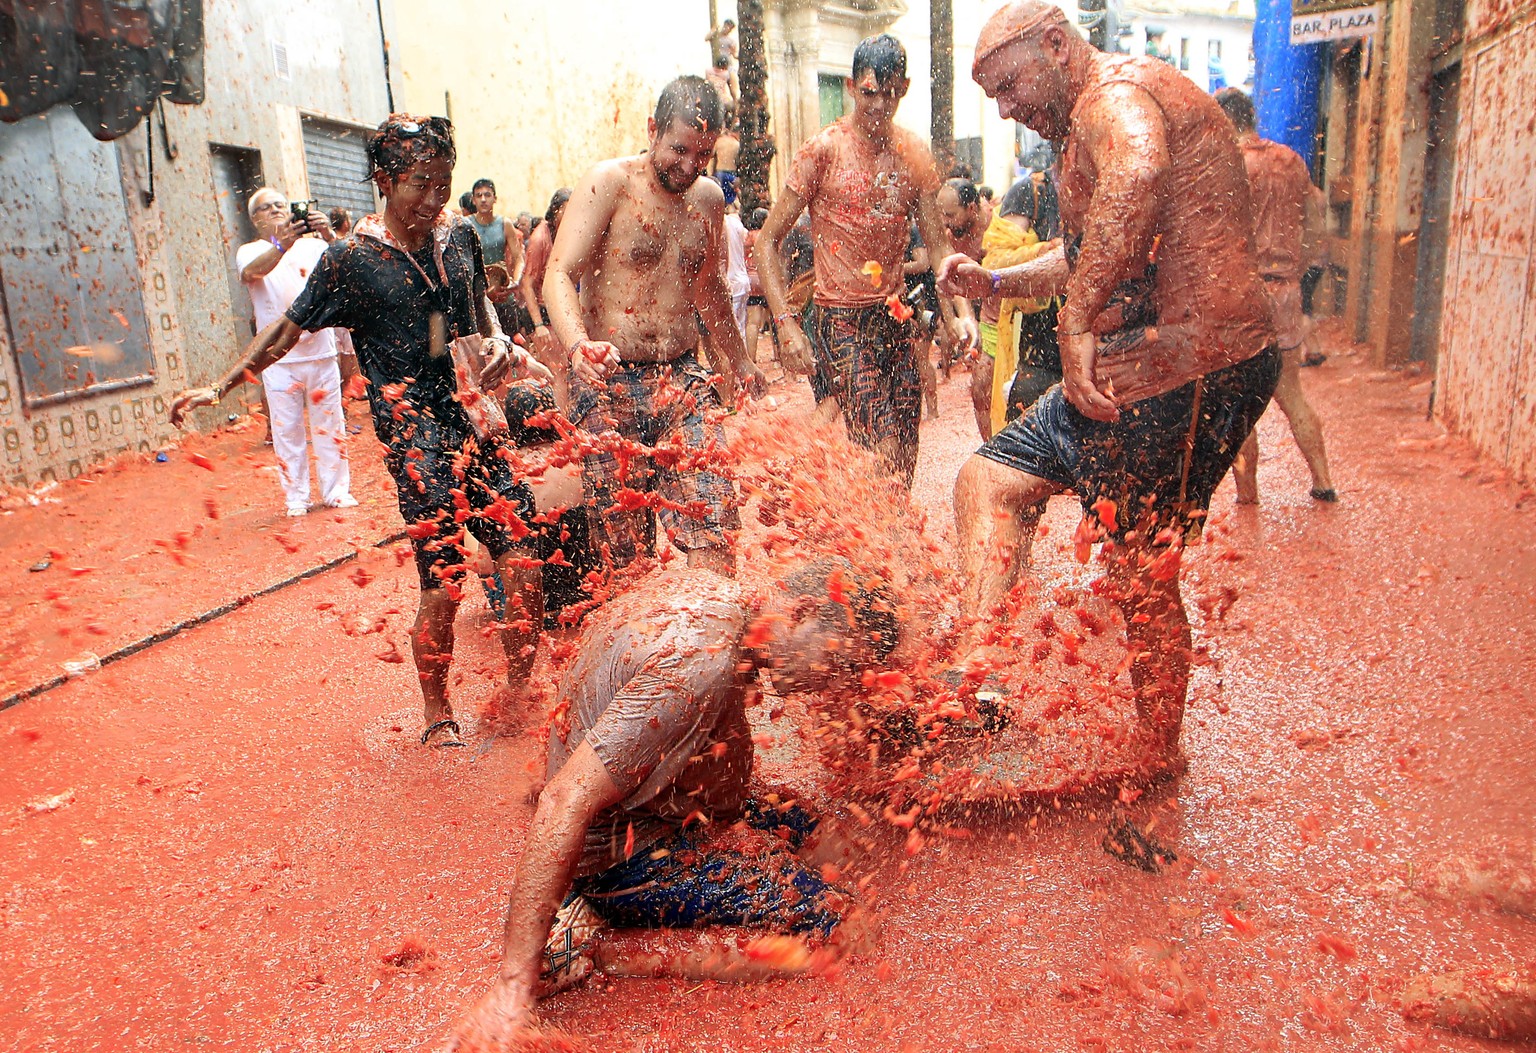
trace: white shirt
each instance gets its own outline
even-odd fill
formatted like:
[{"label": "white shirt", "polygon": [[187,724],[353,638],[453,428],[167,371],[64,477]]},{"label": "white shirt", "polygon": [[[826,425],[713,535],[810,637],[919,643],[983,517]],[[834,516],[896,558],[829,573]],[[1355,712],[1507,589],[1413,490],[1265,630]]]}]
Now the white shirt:
[{"label": "white shirt", "polygon": [[[264,276],[245,281],[253,303],[256,328],[260,332],[277,320],[297,298],[327,247],[327,243],[318,237],[306,236],[295,241],[272,270]],[[290,364],[334,358],[338,351],[334,328],[303,334],[296,345],[281,360]],[[260,240],[240,246],[235,261],[237,273],[243,274],[248,265],[274,246],[271,241]]]},{"label": "white shirt", "polygon": [[750,282],[746,262],[746,243],[747,231],[737,214],[731,213],[725,216],[724,225],[724,239],[727,250],[727,258],[725,272],[726,283],[733,297],[747,295],[750,289]]}]

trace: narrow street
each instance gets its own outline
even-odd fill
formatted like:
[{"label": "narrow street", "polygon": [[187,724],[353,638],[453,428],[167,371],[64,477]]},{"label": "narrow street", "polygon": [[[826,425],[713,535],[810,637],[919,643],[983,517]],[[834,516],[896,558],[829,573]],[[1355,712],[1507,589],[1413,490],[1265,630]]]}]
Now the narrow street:
[{"label": "narrow street", "polygon": [[[884,926],[876,950],[831,976],[747,986],[651,981],[592,982],[545,1003],[543,1018],[601,1050],[1471,1050],[1497,1047],[1405,1021],[1393,1001],[1404,980],[1423,971],[1536,962],[1536,922],[1425,898],[1417,879],[1438,861],[1493,839],[1530,839],[1536,780],[1536,499],[1426,418],[1429,378],[1371,371],[1339,343],[1304,380],[1325,425],[1341,503],[1313,503],[1303,462],[1277,409],[1261,422],[1260,506],[1235,509],[1230,480],[1216,493],[1208,543],[1189,558],[1184,587],[1197,642],[1211,657],[1195,677],[1183,740],[1190,771],[1132,806],[1179,860],[1158,876],[1130,868],[1100,849],[1110,801],[975,817],[908,856],[903,831],[877,821],[870,834],[889,854],[869,888]],[[259,431],[247,425],[52,490],[1,515],[0,697],[25,695],[89,652],[101,657],[354,552],[356,556],[0,711],[0,1017],[9,1024],[0,1048],[23,1050],[429,1050],[495,973],[505,893],[543,769],[543,711],[473,730],[467,751],[424,751],[408,638],[417,586],[364,414],[353,408],[355,509],[287,520]],[[951,543],[949,487],[976,438],[963,372],[941,388],[941,419],[925,423],[917,495],[945,552]],[[469,717],[497,709],[505,665],[477,587],[459,612],[454,702]],[[1042,579],[1086,583],[1070,551],[1076,504],[1056,498],[1036,554]],[[777,385],[785,428],[804,410],[803,385]]]}]

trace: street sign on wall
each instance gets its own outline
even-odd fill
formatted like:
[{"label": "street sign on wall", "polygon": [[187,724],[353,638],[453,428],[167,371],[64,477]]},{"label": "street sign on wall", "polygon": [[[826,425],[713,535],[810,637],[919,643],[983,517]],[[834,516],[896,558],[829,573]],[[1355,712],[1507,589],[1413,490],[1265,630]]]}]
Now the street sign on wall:
[{"label": "street sign on wall", "polygon": [[1305,0],[1294,0],[1290,39],[1292,45],[1311,44],[1374,35],[1381,22],[1382,4],[1359,6],[1357,0],[1316,0],[1310,3]]}]

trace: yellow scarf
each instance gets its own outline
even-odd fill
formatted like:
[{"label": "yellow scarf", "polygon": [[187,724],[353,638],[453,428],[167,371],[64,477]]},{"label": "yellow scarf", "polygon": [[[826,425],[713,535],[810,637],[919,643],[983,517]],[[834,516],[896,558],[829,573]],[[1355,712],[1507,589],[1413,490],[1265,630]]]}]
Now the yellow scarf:
[{"label": "yellow scarf", "polygon": [[[1018,354],[1018,340],[1014,324],[1016,315],[1037,313],[1049,307],[1049,298],[1005,298],[1001,301],[992,389],[991,420],[994,433],[1004,427],[1006,412],[1005,390],[1017,370]],[[1022,228],[1007,218],[995,214],[983,236],[982,245],[984,252],[983,265],[994,271],[1032,261],[1049,249],[1049,243],[1042,243],[1032,229]]]}]

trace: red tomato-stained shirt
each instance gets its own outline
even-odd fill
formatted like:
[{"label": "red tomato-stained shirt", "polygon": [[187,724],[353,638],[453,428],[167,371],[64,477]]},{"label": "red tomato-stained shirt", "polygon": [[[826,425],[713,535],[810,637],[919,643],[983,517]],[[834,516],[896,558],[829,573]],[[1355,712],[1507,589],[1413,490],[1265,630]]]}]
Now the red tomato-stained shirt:
[{"label": "red tomato-stained shirt", "polygon": [[[860,307],[878,303],[904,288],[902,272],[911,225],[922,197],[936,194],[940,181],[928,148],[911,132],[895,126],[885,144],[876,145],[858,133],[847,116],[812,136],[796,153],[785,185],[808,204],[815,249],[816,303],[833,307]],[[865,271],[867,262],[880,265],[878,281]]]}]

